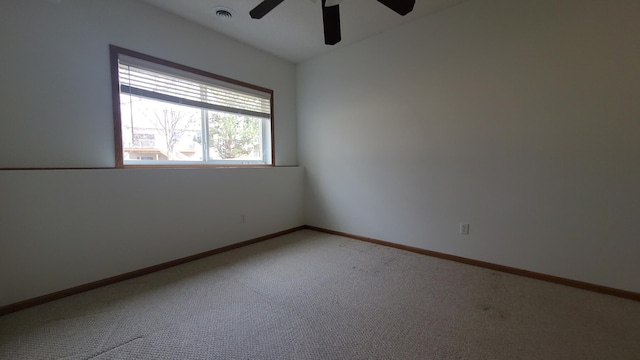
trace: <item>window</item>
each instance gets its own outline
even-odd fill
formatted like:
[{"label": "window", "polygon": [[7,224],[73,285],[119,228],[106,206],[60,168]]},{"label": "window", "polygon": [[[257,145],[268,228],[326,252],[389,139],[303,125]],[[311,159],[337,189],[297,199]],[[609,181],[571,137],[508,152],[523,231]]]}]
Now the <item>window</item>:
[{"label": "window", "polygon": [[272,130],[272,117],[273,91],[263,88],[167,61],[111,45],[111,68],[112,74],[116,156],[116,167],[135,166],[182,166],[205,165],[232,166],[273,165]]}]

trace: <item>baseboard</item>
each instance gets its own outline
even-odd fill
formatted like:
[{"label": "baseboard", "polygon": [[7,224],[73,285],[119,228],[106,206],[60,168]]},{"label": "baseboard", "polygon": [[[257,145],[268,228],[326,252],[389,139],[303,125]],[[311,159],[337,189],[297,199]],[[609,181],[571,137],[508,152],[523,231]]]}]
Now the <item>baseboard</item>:
[{"label": "baseboard", "polygon": [[246,246],[301,230],[305,228],[304,226],[297,227],[263,236],[244,241],[219,248],[189,256],[156,265],[118,275],[67,289],[33,298],[0,307],[0,316],[63,298],[126,280],[138,277],[169,268],[196,260]]},{"label": "baseboard", "polygon": [[307,229],[345,237],[386,246],[434,257],[503,272],[558,284],[609,295],[632,300],[640,301],[640,293],[633,292],[589,283],[560,277],[516,268],[487,262],[462,257],[418,248],[361,236],[343,232],[312,226],[306,224],[303,228]]},{"label": "baseboard", "polygon": [[633,292],[579,281],[502,265],[457,256],[371,238],[309,225],[304,225],[237,243],[212,250],[174,260],[160,264],[126,273],[52,293],[29,299],[0,307],[0,316],[91,290],[148,274],[210,256],[246,246],[305,229],[337,235],[421,254],[434,257],[512,274],[563,285],[618,297],[632,300],[640,301],[640,293]]}]

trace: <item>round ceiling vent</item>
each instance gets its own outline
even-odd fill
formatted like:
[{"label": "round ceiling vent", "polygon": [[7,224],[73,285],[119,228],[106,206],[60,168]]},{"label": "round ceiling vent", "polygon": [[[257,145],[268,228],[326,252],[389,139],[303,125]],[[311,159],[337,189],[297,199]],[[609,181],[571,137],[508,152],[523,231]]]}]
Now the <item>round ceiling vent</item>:
[{"label": "round ceiling vent", "polygon": [[212,9],[212,13],[218,18],[224,20],[229,20],[233,17],[234,13],[232,12],[234,11],[229,8],[225,7],[215,7]]}]

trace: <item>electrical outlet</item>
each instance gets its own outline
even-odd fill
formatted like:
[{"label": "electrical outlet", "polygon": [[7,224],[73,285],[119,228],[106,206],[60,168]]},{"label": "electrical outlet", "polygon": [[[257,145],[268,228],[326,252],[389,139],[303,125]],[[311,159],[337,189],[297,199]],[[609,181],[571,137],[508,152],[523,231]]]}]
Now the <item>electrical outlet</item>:
[{"label": "electrical outlet", "polygon": [[241,214],[240,217],[240,223],[244,224],[244,222],[245,224],[247,219],[245,214]]},{"label": "electrical outlet", "polygon": [[469,229],[470,225],[467,223],[460,223],[460,227],[459,230],[460,234],[467,235],[469,235]]}]

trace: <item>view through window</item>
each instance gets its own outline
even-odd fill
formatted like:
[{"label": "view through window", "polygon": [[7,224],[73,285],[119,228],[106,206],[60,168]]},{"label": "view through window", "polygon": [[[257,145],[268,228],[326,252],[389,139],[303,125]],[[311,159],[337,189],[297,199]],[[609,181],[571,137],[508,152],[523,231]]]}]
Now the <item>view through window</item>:
[{"label": "view through window", "polygon": [[114,116],[117,131],[116,148],[121,157],[116,159],[117,166],[136,165],[272,165],[272,91],[120,48],[112,46],[112,70],[117,72],[117,95],[114,90],[114,111],[118,106],[118,112]]}]

